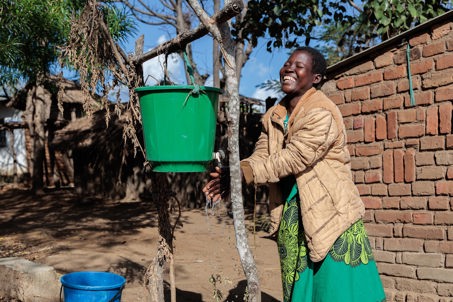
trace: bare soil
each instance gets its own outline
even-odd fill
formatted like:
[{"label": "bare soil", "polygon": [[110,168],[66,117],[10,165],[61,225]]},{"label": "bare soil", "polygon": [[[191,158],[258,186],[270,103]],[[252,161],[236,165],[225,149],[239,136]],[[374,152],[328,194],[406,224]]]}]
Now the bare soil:
[{"label": "bare soil", "polygon": [[[147,267],[156,253],[158,235],[157,224],[157,214],[151,202],[133,202],[92,199],[81,200],[70,190],[56,190],[33,196],[28,190],[15,187],[5,187],[0,190],[0,257],[21,257],[35,262],[53,266],[61,275],[75,271],[108,271],[117,273],[128,279],[122,297],[122,302],[146,301],[147,294],[143,285],[143,277]],[[233,221],[227,214],[225,207],[220,206],[207,212],[203,209],[182,211],[180,222],[175,233],[175,262],[177,301],[243,301],[246,290],[246,280],[236,247]],[[266,238],[268,234],[262,231],[250,232],[249,241],[258,268],[263,302],[279,301],[282,296],[277,246],[273,240]],[[250,218],[246,223],[251,227],[257,222]],[[216,289],[223,297],[217,299],[213,296]],[[169,279],[166,272],[166,287]]]}]

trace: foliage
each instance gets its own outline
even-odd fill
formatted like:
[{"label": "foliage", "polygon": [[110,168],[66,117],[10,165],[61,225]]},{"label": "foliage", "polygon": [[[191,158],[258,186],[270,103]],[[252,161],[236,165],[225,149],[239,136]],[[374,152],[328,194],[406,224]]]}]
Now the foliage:
[{"label": "foliage", "polygon": [[[65,45],[70,30],[72,18],[79,14],[86,0],[2,0],[0,11],[0,84],[13,84],[21,80],[34,81],[39,74],[48,74],[55,63],[60,53],[61,46]],[[126,34],[131,30],[130,20],[126,20],[123,13],[111,6],[104,6],[106,19],[113,35],[117,40],[126,39]]]},{"label": "foliage", "polygon": [[0,32],[0,66],[1,78],[11,81],[17,80],[22,77],[28,79],[34,79],[39,73],[48,71],[51,65],[55,61],[57,54],[57,46],[64,43],[64,38],[69,31],[70,10],[76,9],[78,4],[76,1],[72,2],[64,0],[6,0],[1,7]]},{"label": "foliage", "polygon": [[235,32],[238,37],[246,37],[255,47],[260,37],[268,38],[267,49],[269,51],[276,47],[292,48],[303,44],[310,45],[314,41],[323,47],[332,55],[337,51],[336,57],[332,58],[332,62],[338,61],[374,44],[400,33],[443,13],[452,8],[452,0],[369,0],[356,3],[352,1],[322,0],[297,1],[293,0],[249,0],[247,14],[243,22],[239,23]]}]

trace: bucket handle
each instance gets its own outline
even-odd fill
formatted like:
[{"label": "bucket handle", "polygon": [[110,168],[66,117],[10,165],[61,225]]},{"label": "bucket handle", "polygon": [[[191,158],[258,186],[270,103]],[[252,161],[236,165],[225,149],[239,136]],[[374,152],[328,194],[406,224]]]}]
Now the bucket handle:
[{"label": "bucket handle", "polygon": [[193,69],[188,58],[186,51],[184,51],[183,54],[187,72],[191,81],[191,83],[194,87],[189,93],[186,98],[183,104],[183,106],[184,108],[186,104],[188,100],[188,98],[192,95],[198,96],[200,93],[205,93],[205,91],[201,89],[199,85],[195,83],[195,81],[193,73]]},{"label": "bucket handle", "polygon": [[[116,300],[121,294],[125,286],[123,285],[118,291],[108,302],[112,302]],[[60,302],[63,302],[62,297],[62,295],[63,285],[60,286],[60,291],[59,298]]]},{"label": "bucket handle", "polygon": [[124,284],[118,291],[108,302],[112,302],[116,300],[121,294],[123,289],[124,289]]}]

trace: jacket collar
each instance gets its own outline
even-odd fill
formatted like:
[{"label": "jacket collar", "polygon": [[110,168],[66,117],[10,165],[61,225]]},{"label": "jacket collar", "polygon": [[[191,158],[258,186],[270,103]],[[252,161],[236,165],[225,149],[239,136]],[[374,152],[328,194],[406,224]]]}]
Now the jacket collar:
[{"label": "jacket collar", "polygon": [[[288,122],[290,123],[299,112],[304,105],[305,104],[306,104],[308,100],[317,90],[314,86],[308,90],[303,95],[298,102],[291,115]],[[282,121],[284,120],[287,114],[286,105],[286,100],[282,100],[284,101],[278,103],[273,111],[272,116],[271,115],[272,120],[277,122]]]}]

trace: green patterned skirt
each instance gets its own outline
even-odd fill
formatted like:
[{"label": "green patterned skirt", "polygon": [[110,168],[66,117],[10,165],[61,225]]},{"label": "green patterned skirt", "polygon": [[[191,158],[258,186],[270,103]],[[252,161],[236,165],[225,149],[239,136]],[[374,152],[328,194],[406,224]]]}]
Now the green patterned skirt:
[{"label": "green patterned skirt", "polygon": [[357,221],[337,239],[325,259],[320,262],[312,262],[308,256],[308,252],[302,227],[298,196],[297,195],[285,203],[277,240],[280,258],[284,298],[284,302],[378,302],[385,301],[385,295],[372,253],[370,244],[362,220]]}]

